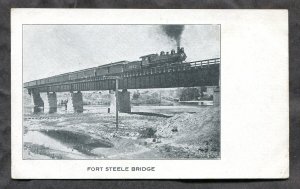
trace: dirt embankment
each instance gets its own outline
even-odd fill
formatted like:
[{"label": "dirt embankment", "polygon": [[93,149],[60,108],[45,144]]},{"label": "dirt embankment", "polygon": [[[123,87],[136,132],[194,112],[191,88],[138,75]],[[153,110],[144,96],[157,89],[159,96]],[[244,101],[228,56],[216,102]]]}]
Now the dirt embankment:
[{"label": "dirt embankment", "polygon": [[[115,116],[104,113],[67,114],[37,115],[25,116],[24,123],[24,155],[29,154],[27,158],[32,159],[50,158],[55,159],[98,159],[96,158],[105,159],[203,159],[220,158],[220,114],[219,107],[199,107],[198,113],[183,113],[173,114],[173,117],[163,116],[158,116],[155,114],[130,114],[120,113],[119,122],[119,129],[116,131]],[[103,145],[104,143],[109,145]]]},{"label": "dirt embankment", "polygon": [[220,154],[220,111],[218,107],[208,107],[202,109],[204,110],[193,114],[186,113],[177,115],[162,122],[157,128],[157,136],[160,137],[169,139],[169,144],[164,146],[163,151],[167,152],[166,156],[179,156],[201,158],[219,158]]}]

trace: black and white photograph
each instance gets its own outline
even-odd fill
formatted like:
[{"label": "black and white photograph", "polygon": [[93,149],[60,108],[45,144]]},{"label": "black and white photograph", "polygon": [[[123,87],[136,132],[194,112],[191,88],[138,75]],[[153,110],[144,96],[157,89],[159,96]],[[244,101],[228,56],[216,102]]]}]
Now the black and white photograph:
[{"label": "black and white photograph", "polygon": [[220,119],[221,93],[220,67],[221,61],[221,24],[215,24],[133,24],[126,25],[84,24],[22,24],[23,110],[22,160],[87,160],[91,159],[120,160],[179,160],[183,159],[212,160],[221,160],[221,123]]},{"label": "black and white photograph", "polygon": [[12,178],[19,179],[176,179],[289,178],[289,165],[288,46],[288,10],[216,10],[176,9],[172,10],[140,9],[12,9],[11,16],[11,82],[11,118],[11,157],[12,161],[11,172]]}]

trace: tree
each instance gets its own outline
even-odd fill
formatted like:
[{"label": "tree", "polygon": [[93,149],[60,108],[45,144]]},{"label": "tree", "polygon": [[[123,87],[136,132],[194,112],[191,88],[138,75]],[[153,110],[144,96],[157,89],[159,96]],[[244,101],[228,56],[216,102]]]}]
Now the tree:
[{"label": "tree", "polygon": [[183,101],[197,100],[200,96],[200,92],[202,92],[197,88],[186,88],[182,89],[180,96],[180,100]]},{"label": "tree", "polygon": [[137,100],[140,96],[140,95],[139,91],[135,92],[134,91],[132,98],[133,100]]}]

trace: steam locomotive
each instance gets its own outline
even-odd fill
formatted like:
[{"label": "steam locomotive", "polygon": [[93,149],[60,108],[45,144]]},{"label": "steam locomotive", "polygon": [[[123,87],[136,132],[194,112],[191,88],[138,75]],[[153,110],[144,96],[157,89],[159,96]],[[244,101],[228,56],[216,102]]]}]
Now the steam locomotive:
[{"label": "steam locomotive", "polygon": [[176,64],[181,64],[187,57],[184,51],[184,48],[177,47],[177,52],[173,49],[170,53],[168,52],[161,51],[159,55],[157,54],[153,54],[145,55],[140,57],[141,60],[133,61],[121,61],[108,64],[96,67],[78,71],[72,72],[51,77],[43,79],[33,81],[25,83],[24,86],[27,87],[38,85],[42,85],[51,83],[64,82],[87,78],[97,76],[111,75],[129,71],[139,69],[160,66],[166,66]]}]

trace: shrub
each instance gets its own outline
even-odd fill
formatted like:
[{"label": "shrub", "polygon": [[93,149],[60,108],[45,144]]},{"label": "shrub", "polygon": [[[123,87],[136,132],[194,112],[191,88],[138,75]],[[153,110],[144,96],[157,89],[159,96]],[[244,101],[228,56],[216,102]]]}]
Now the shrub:
[{"label": "shrub", "polygon": [[197,88],[185,88],[181,90],[180,99],[181,101],[185,101],[196,100],[202,95],[200,95],[201,91]]},{"label": "shrub", "polygon": [[157,130],[153,128],[149,127],[149,128],[144,129],[140,131],[140,137],[143,138],[156,138],[156,135],[155,134]]},{"label": "shrub", "polygon": [[134,100],[136,100],[140,97],[140,93],[138,92],[134,92],[132,98]]}]

